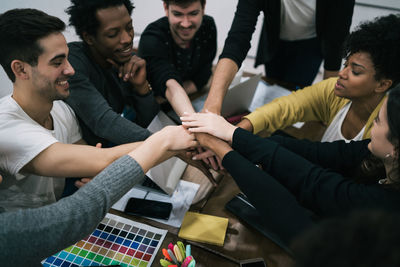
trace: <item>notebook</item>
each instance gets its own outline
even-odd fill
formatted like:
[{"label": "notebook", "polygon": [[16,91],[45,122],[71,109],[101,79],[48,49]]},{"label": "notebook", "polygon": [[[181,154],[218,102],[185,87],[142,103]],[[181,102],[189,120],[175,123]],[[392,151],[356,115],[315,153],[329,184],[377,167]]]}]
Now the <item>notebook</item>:
[{"label": "notebook", "polygon": [[192,212],[187,212],[183,220],[178,236],[184,239],[216,245],[223,246],[225,238],[227,228],[228,224],[228,218],[226,218],[209,215]]},{"label": "notebook", "polygon": [[[135,186],[135,187],[147,190],[156,193],[163,193],[167,194],[171,196],[175,190],[181,177],[187,166],[187,163],[176,157],[173,157],[150,169],[146,174],[145,178]],[[147,129],[153,133],[160,130],[164,127],[170,125],[176,125],[164,112],[160,111],[150,124]]]}]

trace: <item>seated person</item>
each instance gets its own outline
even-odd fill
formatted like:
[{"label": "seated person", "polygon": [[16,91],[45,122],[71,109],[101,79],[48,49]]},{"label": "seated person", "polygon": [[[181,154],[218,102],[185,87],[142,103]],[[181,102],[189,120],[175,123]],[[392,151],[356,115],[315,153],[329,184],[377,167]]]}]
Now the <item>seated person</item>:
[{"label": "seated person", "polygon": [[[105,147],[143,140],[151,134],[145,129],[158,112],[159,107],[155,100],[149,84],[146,79],[146,64],[144,60],[133,54],[133,39],[134,33],[131,16],[133,7],[130,0],[73,0],[67,12],[70,16],[70,24],[74,27],[83,42],[74,42],[68,44],[70,51],[68,59],[75,70],[75,74],[70,80],[71,96],[65,100],[72,108],[78,117],[82,132],[83,139],[90,145],[101,143]],[[124,109],[130,111],[128,116],[122,117]]]},{"label": "seated person", "polygon": [[218,157],[222,159],[222,164],[234,179],[239,187],[247,196],[252,204],[259,212],[265,225],[278,236],[288,246],[294,237],[314,224],[309,211],[322,218],[333,216],[362,208],[376,208],[386,210],[400,211],[399,143],[400,139],[400,85],[396,85],[384,101],[371,130],[371,139],[347,143],[343,140],[334,142],[313,142],[278,136],[263,139],[227,122],[221,116],[211,113],[185,114],[181,119],[184,126],[194,133],[200,132],[213,135],[204,135],[197,139],[201,145],[214,151]]},{"label": "seated person", "polygon": [[328,126],[321,141],[349,140],[361,140],[369,137],[373,121],[376,116],[385,96],[386,91],[398,84],[400,77],[400,17],[396,15],[389,15],[362,24],[348,36],[344,48],[346,59],[345,66],[339,73],[339,78],[331,78],[297,91],[287,96],[279,98],[257,109],[242,120],[238,126],[255,133],[265,130],[270,133],[288,126],[300,121],[321,121]]},{"label": "seated person", "polygon": [[94,230],[113,204],[117,201],[138,182],[151,167],[172,156],[177,154],[177,151],[193,147],[197,144],[194,140],[194,135],[190,133],[181,126],[169,126],[151,136],[142,144],[128,154],[118,159],[99,174],[91,181],[73,195],[57,202],[40,208],[0,213],[0,243],[2,266],[34,266],[39,265],[41,260],[71,245],[84,238]]},{"label": "seated person", "polygon": [[0,99],[0,167],[3,171],[3,181],[0,187],[0,210],[11,210],[26,208],[38,207],[55,202],[59,198],[64,187],[64,179],[59,177],[93,177],[113,161],[137,147],[139,143],[131,143],[106,149],[89,146],[82,140],[75,114],[69,106],[61,100],[67,98],[69,94],[69,78],[75,73],[68,61],[68,47],[62,32],[65,28],[65,24],[59,19],[35,9],[13,9],[0,15],[0,62],[9,78],[13,83],[13,93]]},{"label": "seated person", "polygon": [[166,16],[148,25],[142,34],[139,45],[139,55],[145,59],[147,63],[148,78],[156,94],[166,97],[172,107],[179,116],[186,112],[192,112],[194,111],[190,101],[188,95],[202,89],[207,83],[212,73],[212,62],[216,54],[216,27],[213,18],[204,14],[205,4],[206,0],[163,0],[164,4],[164,8]]},{"label": "seated person", "polygon": [[296,238],[292,245],[296,261],[293,267],[335,267],[339,266],[344,267],[365,267],[388,266],[400,266],[400,257],[398,257],[398,253],[400,245],[400,229],[399,231],[400,218],[399,214],[375,210],[350,213],[349,216],[330,219],[322,222],[308,231]]}]

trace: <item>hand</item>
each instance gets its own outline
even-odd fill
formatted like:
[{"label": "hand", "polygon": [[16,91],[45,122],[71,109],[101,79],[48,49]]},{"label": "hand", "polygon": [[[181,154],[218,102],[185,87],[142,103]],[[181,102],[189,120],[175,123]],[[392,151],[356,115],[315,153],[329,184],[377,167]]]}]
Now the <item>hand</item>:
[{"label": "hand", "polygon": [[184,113],[182,117],[180,117],[183,125],[188,128],[188,130],[194,133],[207,133],[226,141],[231,143],[233,134],[237,127],[233,125],[226,121],[223,117],[210,112],[205,113],[196,113],[190,114]]},{"label": "hand", "polygon": [[145,60],[135,55],[130,58],[130,60],[121,65],[117,64],[116,62],[111,59],[107,59],[108,62],[116,68],[117,68],[119,73],[119,77],[123,79],[123,81],[131,83],[135,90],[139,94],[144,94],[148,93],[149,88],[148,83],[146,79],[146,64]]},{"label": "hand", "polygon": [[93,179],[91,178],[81,178],[81,179],[76,181],[74,184],[76,187],[80,188],[87,184],[88,183]]},{"label": "hand", "polygon": [[338,77],[339,71],[334,71],[324,70],[323,77],[324,80],[332,77]]},{"label": "hand", "polygon": [[160,131],[155,133],[154,135],[161,136],[166,143],[167,141],[168,150],[173,151],[192,149],[196,148],[198,145],[198,143],[195,138],[195,135],[182,126],[166,126]]}]

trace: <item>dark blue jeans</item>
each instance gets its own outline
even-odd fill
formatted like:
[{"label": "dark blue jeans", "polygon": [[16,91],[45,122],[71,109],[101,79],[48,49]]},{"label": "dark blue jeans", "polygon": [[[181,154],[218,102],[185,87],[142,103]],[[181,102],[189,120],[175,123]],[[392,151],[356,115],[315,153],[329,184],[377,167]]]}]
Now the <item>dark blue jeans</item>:
[{"label": "dark blue jeans", "polygon": [[301,88],[305,86],[311,85],[317,74],[320,66],[323,59],[319,41],[315,38],[297,41],[286,41],[280,40],[279,49],[271,61],[265,63],[266,77],[275,79],[292,84]]}]

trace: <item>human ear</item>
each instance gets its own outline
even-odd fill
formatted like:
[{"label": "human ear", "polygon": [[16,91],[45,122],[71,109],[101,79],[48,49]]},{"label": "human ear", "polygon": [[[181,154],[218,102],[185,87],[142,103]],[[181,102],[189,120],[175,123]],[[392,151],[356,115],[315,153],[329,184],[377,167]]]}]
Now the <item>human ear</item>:
[{"label": "human ear", "polygon": [[392,86],[393,82],[392,80],[388,79],[383,79],[379,82],[379,86],[374,90],[378,93],[384,93]]},{"label": "human ear", "polygon": [[11,63],[11,68],[16,78],[20,79],[25,80],[29,79],[29,76],[26,67],[27,69],[27,64],[24,62],[20,60],[13,60]]},{"label": "human ear", "polygon": [[94,43],[94,37],[86,32],[83,32],[82,37],[84,41],[85,42],[89,45],[92,46]]}]

